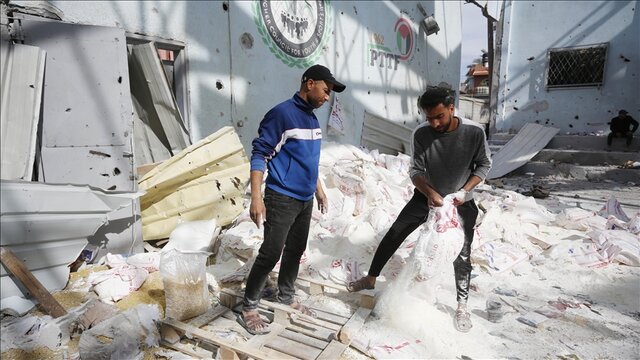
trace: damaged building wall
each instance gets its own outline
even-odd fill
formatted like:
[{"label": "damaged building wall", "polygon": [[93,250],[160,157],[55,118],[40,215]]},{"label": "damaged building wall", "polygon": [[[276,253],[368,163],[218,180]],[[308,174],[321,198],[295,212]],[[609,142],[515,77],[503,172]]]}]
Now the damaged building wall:
[{"label": "damaged building wall", "polygon": [[[561,7],[552,2],[528,1],[505,1],[503,26],[496,126],[497,132],[512,132],[520,130],[526,123],[533,122],[560,128],[560,133],[574,134],[608,132],[607,122],[617,114],[618,110],[625,109],[636,119],[640,117],[640,24],[639,1],[593,1],[563,2]],[[560,66],[556,62],[550,66],[548,50],[560,55],[572,53],[578,57],[603,43],[607,51],[599,54],[604,57],[604,68],[598,66],[598,62],[592,62],[598,55],[587,55],[588,62],[579,61]],[[569,86],[580,81],[583,86]],[[597,75],[599,71],[603,71],[601,80]]]},{"label": "damaged building wall", "polygon": [[[261,2],[253,1],[231,2],[168,2],[154,1],[120,2],[94,1],[90,2],[50,1],[64,13],[64,21],[121,28],[128,32],[181,41],[188,55],[189,114],[188,119],[192,143],[225,126],[232,125],[238,133],[244,146],[248,149],[264,113],[277,103],[290,97],[298,87],[301,74],[309,64],[325,63],[349,90],[339,95],[344,115],[344,129],[326,137],[344,143],[359,144],[365,111],[410,127],[415,126],[419,118],[415,104],[417,97],[427,84],[458,84],[461,44],[461,3],[445,1],[393,1],[360,3],[348,1],[332,2]],[[418,7],[418,3],[438,22],[441,31],[428,37],[420,24],[425,17]],[[316,112],[325,130],[331,108],[327,104]],[[277,39],[305,45],[302,50],[305,54],[297,54]]]}]

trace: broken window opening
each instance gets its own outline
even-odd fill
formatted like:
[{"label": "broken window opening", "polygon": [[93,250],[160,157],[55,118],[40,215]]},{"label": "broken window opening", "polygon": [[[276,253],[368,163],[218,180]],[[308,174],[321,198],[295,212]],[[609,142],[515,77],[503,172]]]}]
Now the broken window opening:
[{"label": "broken window opening", "polygon": [[134,130],[134,154],[136,166],[153,163],[165,160],[176,154],[191,144],[188,127],[188,103],[186,75],[186,52],[183,43],[127,33],[127,46],[131,95],[133,104]]},{"label": "broken window opening", "polygon": [[604,81],[604,73],[607,55],[608,43],[574,47],[549,49],[547,55],[547,69],[546,84],[547,88],[580,87],[598,87],[603,85]]}]

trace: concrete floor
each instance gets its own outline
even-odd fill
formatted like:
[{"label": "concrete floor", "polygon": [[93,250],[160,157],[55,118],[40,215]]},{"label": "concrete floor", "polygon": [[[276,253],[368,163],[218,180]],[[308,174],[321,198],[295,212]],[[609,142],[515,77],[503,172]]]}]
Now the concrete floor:
[{"label": "concrete floor", "polygon": [[621,203],[622,208],[629,217],[640,211],[640,170],[630,170],[630,175],[624,178],[635,178],[636,182],[631,181],[619,182],[604,178],[589,180],[583,177],[576,178],[571,176],[557,175],[535,176],[519,175],[507,177],[496,180],[490,180],[487,184],[498,186],[502,183],[503,188],[521,193],[530,190],[535,184],[550,189],[550,197],[543,199],[537,199],[538,203],[544,205],[552,211],[568,207],[579,207],[597,212],[612,195]]}]

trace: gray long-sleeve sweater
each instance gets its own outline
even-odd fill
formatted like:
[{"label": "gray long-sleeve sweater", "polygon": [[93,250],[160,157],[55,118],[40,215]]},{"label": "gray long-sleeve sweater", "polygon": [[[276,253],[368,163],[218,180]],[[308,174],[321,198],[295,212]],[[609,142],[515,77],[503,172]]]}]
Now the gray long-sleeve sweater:
[{"label": "gray long-sleeve sweater", "polygon": [[427,183],[442,196],[458,191],[467,181],[471,175],[475,175],[484,180],[489,172],[491,165],[491,158],[489,148],[484,131],[479,124],[470,120],[458,117],[461,120],[457,129],[447,133],[438,133],[425,122],[414,129],[412,137],[412,166],[409,174],[413,180],[415,176],[421,175],[425,176]]}]

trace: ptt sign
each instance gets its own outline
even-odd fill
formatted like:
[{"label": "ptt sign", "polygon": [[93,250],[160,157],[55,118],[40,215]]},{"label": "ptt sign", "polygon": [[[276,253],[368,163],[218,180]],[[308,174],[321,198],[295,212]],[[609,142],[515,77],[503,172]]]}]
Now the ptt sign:
[{"label": "ptt sign", "polygon": [[410,61],[413,56],[415,45],[415,33],[413,29],[413,24],[411,20],[407,18],[401,17],[396,22],[394,26],[394,33],[395,47],[392,48],[385,44],[385,39],[383,35],[376,33],[371,33],[371,41],[368,45],[368,50],[369,66],[376,66],[389,69],[397,70],[400,61]]}]

